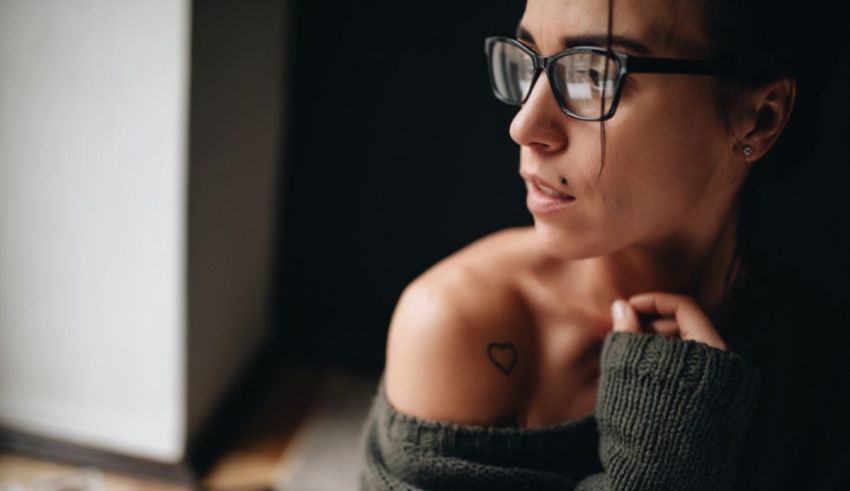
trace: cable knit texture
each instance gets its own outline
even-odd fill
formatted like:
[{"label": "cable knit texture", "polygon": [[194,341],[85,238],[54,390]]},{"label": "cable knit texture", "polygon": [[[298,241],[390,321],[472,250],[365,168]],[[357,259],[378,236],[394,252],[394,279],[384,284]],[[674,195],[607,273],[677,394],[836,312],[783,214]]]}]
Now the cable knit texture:
[{"label": "cable knit texture", "polygon": [[503,490],[728,490],[736,474],[742,439],[755,408],[759,389],[759,372],[738,355],[700,343],[650,334],[612,332],[606,337],[601,357],[601,378],[595,414],[579,420],[536,429],[478,427],[423,420],[396,411],[386,399],[381,382],[365,427],[365,459],[360,480],[361,490],[417,490],[424,489]]},{"label": "cable knit texture", "polygon": [[604,468],[604,474],[578,486],[578,489],[655,490],[710,490],[729,489],[735,474],[743,435],[754,411],[759,383],[759,373],[736,354],[714,348],[702,343],[669,338],[657,334],[647,335],[617,332],[609,335],[603,349],[603,375],[595,414],[599,425],[600,455]]}]

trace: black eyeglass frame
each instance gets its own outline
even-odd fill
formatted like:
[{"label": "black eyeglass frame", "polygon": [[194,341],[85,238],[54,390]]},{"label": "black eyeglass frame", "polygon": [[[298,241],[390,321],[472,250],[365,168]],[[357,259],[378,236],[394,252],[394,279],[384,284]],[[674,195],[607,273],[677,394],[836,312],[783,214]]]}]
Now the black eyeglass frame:
[{"label": "black eyeglass frame", "polygon": [[[541,73],[545,70],[551,89],[562,112],[573,118],[584,121],[602,121],[611,118],[615,112],[622,94],[623,78],[630,73],[682,74],[724,76],[732,76],[735,72],[731,65],[718,60],[647,57],[627,54],[594,46],[578,46],[569,48],[547,57],[540,56],[532,50],[517,40],[509,37],[493,36],[485,38],[485,53],[488,59],[488,71],[492,90],[498,99],[510,105],[521,105],[525,103]],[[594,53],[604,55],[615,63],[617,70],[617,77],[615,81],[614,93],[609,110],[604,114],[598,117],[581,116],[568,109],[554,82],[554,62],[561,58],[578,53]],[[528,91],[518,103],[501,96],[496,86],[493,70],[492,54],[495,44],[505,42],[519,49],[530,56],[533,62],[533,73]]]}]

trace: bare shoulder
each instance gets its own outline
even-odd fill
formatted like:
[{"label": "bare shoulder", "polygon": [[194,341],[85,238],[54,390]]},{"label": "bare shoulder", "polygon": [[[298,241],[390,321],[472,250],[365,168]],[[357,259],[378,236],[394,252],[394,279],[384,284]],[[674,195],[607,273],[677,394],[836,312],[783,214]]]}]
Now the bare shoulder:
[{"label": "bare shoulder", "polygon": [[519,292],[517,282],[527,269],[528,229],[508,229],[484,237],[436,264],[411,283],[402,293],[391,320],[387,349],[385,384],[388,400],[400,411],[423,419],[495,426],[512,424],[522,394],[533,367],[534,333],[530,330],[527,309]]}]

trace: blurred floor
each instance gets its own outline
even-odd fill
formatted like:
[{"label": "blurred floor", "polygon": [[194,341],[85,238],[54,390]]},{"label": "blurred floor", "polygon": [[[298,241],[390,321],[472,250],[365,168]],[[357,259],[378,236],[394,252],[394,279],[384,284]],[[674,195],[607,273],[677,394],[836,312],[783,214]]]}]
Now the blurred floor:
[{"label": "blurred floor", "polygon": [[134,490],[157,491],[181,491],[188,488],[182,486],[155,480],[104,472],[14,455],[2,454],[0,458],[0,490],[5,491],[54,490],[75,491],[84,489],[94,491],[129,491]]},{"label": "blurred floor", "polygon": [[329,376],[309,418],[300,427],[287,459],[282,462],[276,488],[285,491],[356,491],[363,436],[361,431],[377,386],[377,379],[356,376],[349,374],[337,373]]},{"label": "blurred floor", "polygon": [[[239,491],[276,489],[282,491],[340,491],[356,489],[356,473],[360,430],[377,384],[377,378],[332,372],[288,368],[277,377],[257,406],[248,412],[221,456],[198,485],[201,489]],[[169,482],[80,467],[9,454],[0,454],[0,491],[47,491],[51,489],[67,491],[177,491],[191,488]]]}]

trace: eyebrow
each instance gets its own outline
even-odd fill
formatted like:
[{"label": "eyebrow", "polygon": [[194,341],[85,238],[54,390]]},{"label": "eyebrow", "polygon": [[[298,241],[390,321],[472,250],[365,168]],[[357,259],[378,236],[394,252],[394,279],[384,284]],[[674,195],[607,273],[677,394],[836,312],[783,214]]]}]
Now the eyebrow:
[{"label": "eyebrow", "polygon": [[[559,39],[559,44],[565,48],[577,46],[587,46],[606,47],[609,39],[607,34],[598,35],[588,34],[590,35],[572,36],[564,36]],[[617,45],[643,55],[651,55],[652,51],[644,44],[636,40],[626,37],[613,34],[610,37],[612,46]],[[521,25],[518,25],[516,32],[516,38],[536,45],[537,44],[530,32]]]}]

